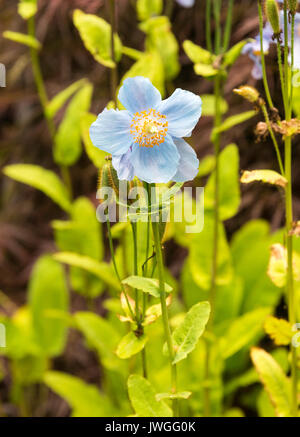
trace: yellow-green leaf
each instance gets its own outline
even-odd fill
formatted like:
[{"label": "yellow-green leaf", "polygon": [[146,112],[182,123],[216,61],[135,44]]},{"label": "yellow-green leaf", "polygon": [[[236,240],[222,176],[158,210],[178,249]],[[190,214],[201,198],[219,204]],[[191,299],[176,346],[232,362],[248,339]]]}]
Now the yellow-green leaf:
[{"label": "yellow-green leaf", "polygon": [[32,36],[25,34],[17,32],[10,31],[6,31],[4,32],[3,33],[3,37],[7,39],[11,40],[15,42],[20,43],[27,46],[35,49],[38,50],[41,48],[41,44],[37,39]]},{"label": "yellow-green leaf", "polygon": [[18,8],[18,12],[21,17],[26,20],[32,17],[36,14],[37,10],[37,0],[19,0]]},{"label": "yellow-green leaf", "polygon": [[266,390],[276,411],[276,415],[279,417],[291,417],[291,391],[290,382],[279,365],[272,356],[262,349],[260,348],[253,348],[251,351],[251,357],[260,379]]},{"label": "yellow-green leaf", "polygon": [[252,171],[244,171],[243,174],[241,178],[241,182],[246,184],[249,183],[258,181],[282,187],[285,187],[287,184],[287,180],[286,178],[275,171],[271,170],[254,170]]},{"label": "yellow-green leaf", "polygon": [[183,48],[186,54],[193,63],[196,64],[200,63],[203,64],[212,64],[215,58],[208,50],[204,49],[198,45],[189,40],[185,40],[183,43]]},{"label": "yellow-green leaf", "polygon": [[216,128],[213,129],[212,136],[212,140],[213,140],[217,137],[215,136],[230,129],[237,125],[242,123],[254,117],[257,113],[255,110],[251,110],[253,111],[249,111],[245,112],[229,117],[222,123],[220,127]]},{"label": "yellow-green leaf", "polygon": [[123,359],[127,359],[134,355],[135,355],[141,351],[145,346],[148,340],[148,337],[144,335],[140,336],[135,335],[135,333],[131,332],[130,332],[122,338],[117,348],[116,353],[119,358]]},{"label": "yellow-green leaf", "polygon": [[148,19],[155,15],[160,15],[162,11],[163,5],[163,1],[161,0],[137,0],[136,9],[137,7],[137,12],[139,20],[143,21]]},{"label": "yellow-green leaf", "polygon": [[[216,107],[216,99],[214,95],[210,94],[204,94],[206,95],[201,95],[202,103],[202,116],[213,116],[215,115]],[[228,111],[228,105],[225,99],[221,99],[218,102],[219,110],[221,107],[221,111],[223,115],[224,114]]]},{"label": "yellow-green leaf", "polygon": [[266,320],[264,326],[265,332],[267,333],[277,346],[285,345],[289,345],[291,341],[293,335],[292,326],[287,320],[283,319],[279,319],[270,315]]},{"label": "yellow-green leaf", "polygon": [[50,118],[53,118],[55,115],[62,107],[70,97],[80,89],[83,85],[87,84],[87,83],[86,79],[82,79],[75,82],[60,92],[56,95],[52,99],[47,105],[46,109],[47,113]]},{"label": "yellow-green leaf", "polygon": [[[143,292],[148,293],[154,297],[159,298],[160,296],[160,290],[159,283],[158,279],[141,277],[139,276],[131,276],[121,281],[123,284],[143,291]],[[170,293],[172,291],[172,287],[166,283],[165,284],[165,291],[166,293]]]},{"label": "yellow-green leaf", "polygon": [[156,394],[150,382],[141,376],[137,375],[130,375],[128,382],[128,391],[130,400],[133,407],[136,413],[140,417],[172,417],[173,415],[172,411],[164,401],[158,401],[156,398]]},{"label": "yellow-green leaf", "polygon": [[183,321],[174,331],[172,335],[174,349],[175,351],[175,355],[173,360],[173,364],[175,364],[182,360],[186,358],[188,354],[194,350],[200,337],[203,333],[206,325],[208,321],[210,314],[210,306],[209,302],[200,302],[192,307],[185,316]]},{"label": "yellow-green leaf", "polygon": [[[95,15],[89,14],[85,14],[83,11],[76,9],[73,15],[73,20],[74,24],[78,30],[86,48],[93,56],[98,63],[110,68],[115,68],[115,63],[112,59],[111,54],[111,26],[103,19]],[[114,35],[115,45],[115,55],[117,63],[120,60],[122,52],[122,44],[117,34]]]},{"label": "yellow-green leaf", "polygon": [[41,191],[49,197],[63,209],[69,212],[71,205],[69,195],[67,190],[57,175],[51,171],[36,165],[26,164],[15,164],[4,167],[3,172],[5,175],[17,181],[31,186]]}]

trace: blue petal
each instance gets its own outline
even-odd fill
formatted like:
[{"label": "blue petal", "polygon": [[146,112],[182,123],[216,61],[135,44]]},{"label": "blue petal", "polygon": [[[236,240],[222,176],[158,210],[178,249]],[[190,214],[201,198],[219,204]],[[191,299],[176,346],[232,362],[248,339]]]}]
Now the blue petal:
[{"label": "blue petal", "polygon": [[134,168],[131,163],[131,156],[132,152],[131,148],[126,152],[128,153],[118,156],[113,156],[112,159],[112,164],[116,171],[117,171],[118,179],[120,180],[124,180],[131,181],[134,177]]},{"label": "blue petal", "polygon": [[132,151],[132,163],[134,167],[135,175],[142,180],[149,183],[165,183],[169,182],[177,171],[180,156],[174,143],[171,137],[167,135],[164,142],[158,146],[148,147],[140,147],[136,142],[133,146]]},{"label": "blue petal", "polygon": [[113,155],[121,155],[126,153],[133,141],[133,137],[130,133],[130,127],[132,118],[128,111],[120,111],[112,109],[109,110],[105,109],[98,116],[97,120],[90,126],[90,137],[93,145]]},{"label": "blue petal", "polygon": [[187,142],[182,139],[173,139],[176,146],[180,155],[180,159],[178,167],[178,171],[172,179],[176,182],[184,182],[192,180],[195,178],[198,172],[199,165],[199,161],[196,154],[194,150]]},{"label": "blue petal", "polygon": [[137,77],[129,78],[125,79],[121,88],[119,92],[118,98],[125,108],[133,114],[138,112],[152,108],[154,109],[161,101],[161,97],[160,93],[152,84],[149,79],[141,76],[135,76]]},{"label": "blue petal", "polygon": [[157,109],[162,114],[166,115],[168,123],[168,132],[171,136],[178,137],[184,137],[190,135],[201,115],[202,111],[202,101],[200,97],[191,92],[180,89],[176,89],[174,93],[167,99],[162,101],[158,106]]},{"label": "blue petal", "polygon": [[186,7],[192,7],[194,5],[195,1],[196,0],[177,0],[177,1],[181,6]]}]

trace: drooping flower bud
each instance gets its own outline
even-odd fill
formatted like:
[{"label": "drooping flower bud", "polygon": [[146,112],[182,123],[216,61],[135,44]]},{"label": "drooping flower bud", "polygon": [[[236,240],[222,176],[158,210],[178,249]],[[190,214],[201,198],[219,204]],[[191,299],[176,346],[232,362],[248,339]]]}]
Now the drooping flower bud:
[{"label": "drooping flower bud", "polygon": [[278,3],[274,0],[266,0],[265,3],[265,13],[267,18],[271,25],[274,32],[274,35],[279,35],[281,32],[280,22],[279,13],[279,8]]},{"label": "drooping flower bud", "polygon": [[[109,187],[113,189],[117,197],[118,197],[119,193],[119,181],[118,179],[116,170],[113,168],[112,163],[112,159],[110,156],[106,156],[106,161],[103,166],[100,170],[99,172],[98,183],[98,190],[102,188],[105,188]],[[99,199],[101,204],[103,200]]]},{"label": "drooping flower bud", "polygon": [[288,0],[288,5],[289,9],[292,14],[296,14],[298,5],[298,0]]},{"label": "drooping flower bud", "polygon": [[234,93],[241,96],[242,97],[247,100],[251,103],[257,103],[260,97],[260,95],[257,89],[251,86],[247,85],[243,86],[241,86],[238,88],[233,90]]}]

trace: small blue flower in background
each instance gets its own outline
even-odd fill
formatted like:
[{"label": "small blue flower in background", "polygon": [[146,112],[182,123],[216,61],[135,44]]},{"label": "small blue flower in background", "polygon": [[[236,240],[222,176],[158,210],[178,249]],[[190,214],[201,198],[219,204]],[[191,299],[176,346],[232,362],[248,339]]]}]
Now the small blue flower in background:
[{"label": "small blue flower in background", "polygon": [[[258,80],[262,79],[263,75],[262,71],[261,54],[261,48],[260,35],[257,35],[254,40],[246,44],[243,49],[242,53],[247,54],[254,63],[254,66],[252,70],[252,74],[253,78]],[[263,48],[264,54],[268,54],[269,48],[272,41],[273,31],[269,23],[267,23],[263,30]]]},{"label": "small blue flower in background", "polygon": [[202,101],[200,97],[188,91],[177,89],[169,98],[162,100],[159,92],[151,83],[149,79],[138,76],[125,80],[119,92],[118,99],[127,110],[105,109],[91,126],[90,131],[90,136],[94,145],[112,155],[112,163],[118,174],[120,180],[132,180],[136,175],[140,180],[150,183],[166,183],[172,180],[176,182],[183,182],[194,179],[198,171],[199,162],[193,148],[181,138],[190,136],[201,115],[202,109]]},{"label": "small blue flower in background", "polygon": [[179,4],[184,7],[192,7],[194,5],[195,1],[196,0],[176,0],[178,4]]}]

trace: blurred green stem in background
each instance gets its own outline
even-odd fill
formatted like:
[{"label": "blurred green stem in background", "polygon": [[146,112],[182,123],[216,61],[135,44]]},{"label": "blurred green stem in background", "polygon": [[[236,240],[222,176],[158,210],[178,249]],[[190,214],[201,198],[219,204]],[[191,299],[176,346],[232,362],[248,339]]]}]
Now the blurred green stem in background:
[{"label": "blurred green stem in background", "polygon": [[[153,235],[155,247],[159,281],[160,296],[162,315],[165,337],[168,349],[171,371],[172,391],[173,395],[177,393],[177,373],[176,364],[173,363],[174,356],[174,352],[173,343],[169,321],[168,312],[166,301],[165,283],[164,274],[164,268],[163,257],[162,253],[160,232],[159,213],[157,213],[158,217],[152,217],[152,223]],[[178,408],[178,399],[174,399],[172,401],[174,417],[178,417],[179,413]],[[151,204],[156,204],[155,184],[150,186],[154,188],[151,191]],[[157,221],[154,219],[158,219]]]},{"label": "blurred green stem in background", "polygon": [[108,0],[109,11],[111,28],[111,57],[113,61],[115,64],[114,68],[111,69],[110,80],[111,78],[111,93],[115,106],[116,109],[117,107],[117,95],[118,79],[118,75],[116,59],[115,54],[115,45],[114,36],[116,32],[116,15],[115,0]]},{"label": "blurred green stem in background", "polygon": [[[41,70],[38,53],[38,50],[31,46],[30,51],[31,61],[33,72],[34,78],[40,101],[41,105],[43,109],[44,116],[47,123],[50,135],[53,143],[55,136],[55,126],[53,120],[49,115],[47,110],[48,102],[49,102]],[[60,166],[61,173],[62,177],[71,197],[72,197],[72,184],[70,175],[68,167],[64,166]],[[35,30],[35,21],[34,17],[28,18],[28,35],[36,39]]]},{"label": "blurred green stem in background", "polygon": [[270,92],[268,82],[267,80],[266,67],[263,40],[263,29],[264,25],[263,20],[263,16],[261,0],[258,0],[258,9],[259,19],[260,39],[260,45],[261,49],[260,51],[262,68],[263,76],[263,80],[265,92],[270,110],[274,107]]},{"label": "blurred green stem in background", "polygon": [[[292,184],[292,137],[288,136],[285,140],[285,175],[288,182],[286,188],[286,236],[287,258],[287,285],[288,313],[289,321],[293,326],[296,322],[296,311],[294,285],[293,264],[293,236],[291,232],[293,224]],[[287,0],[284,0],[284,57],[285,79],[285,85],[284,89],[286,106],[285,113],[285,117],[287,121],[290,121],[292,117],[292,92],[290,96],[289,80],[290,76],[289,71],[289,65],[288,56],[289,52],[288,11],[288,7]],[[296,349],[292,344],[291,349],[292,362],[291,363],[292,397],[292,415],[296,418],[298,415],[298,400],[297,393],[298,389],[297,366],[297,358]],[[291,75],[293,74],[294,62],[294,33],[292,30],[291,37]],[[295,16],[292,16],[292,28],[294,31]],[[290,80],[292,81],[292,76]]]}]

